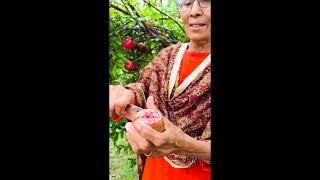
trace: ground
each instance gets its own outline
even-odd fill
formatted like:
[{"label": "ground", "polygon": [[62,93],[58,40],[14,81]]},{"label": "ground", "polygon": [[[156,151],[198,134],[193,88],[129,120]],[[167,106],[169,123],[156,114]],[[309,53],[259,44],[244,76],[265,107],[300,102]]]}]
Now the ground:
[{"label": "ground", "polygon": [[[127,159],[129,158],[136,158],[136,156],[133,152],[128,154],[121,151],[120,154],[116,154],[116,149],[113,145],[113,144],[110,139],[109,144],[109,179],[112,180],[138,180],[137,167],[135,164],[133,168],[130,167],[130,160]],[[121,139],[120,136],[117,144],[125,144],[126,141],[125,137]]]}]

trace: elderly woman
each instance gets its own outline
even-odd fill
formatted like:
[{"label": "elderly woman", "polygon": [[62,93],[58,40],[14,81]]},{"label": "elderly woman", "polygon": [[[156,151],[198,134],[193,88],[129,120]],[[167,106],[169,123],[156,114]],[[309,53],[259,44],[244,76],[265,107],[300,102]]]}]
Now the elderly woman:
[{"label": "elderly woman", "polygon": [[147,180],[181,179],[185,180],[190,179],[210,179],[211,169],[210,163],[211,157],[211,77],[211,0],[180,0],[180,14],[185,26],[186,34],[190,41],[189,43],[181,43],[162,49],[154,60],[141,71],[141,76],[140,80],[125,87],[117,86],[110,86],[109,116],[114,117],[123,117],[127,114],[126,109],[127,104],[135,104],[143,108],[152,109],[160,112],[165,124],[165,131],[161,133],[142,123],[134,123],[128,122],[126,125],[126,137],[133,150],[138,153],[138,168],[140,179]]}]

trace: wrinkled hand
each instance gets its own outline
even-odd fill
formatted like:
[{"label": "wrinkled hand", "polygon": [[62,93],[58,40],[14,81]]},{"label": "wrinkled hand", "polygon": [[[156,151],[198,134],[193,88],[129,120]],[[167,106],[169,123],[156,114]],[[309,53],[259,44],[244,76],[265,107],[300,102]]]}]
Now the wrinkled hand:
[{"label": "wrinkled hand", "polygon": [[148,154],[152,152],[151,156],[158,157],[166,155],[174,152],[178,152],[183,143],[184,138],[185,134],[181,129],[177,127],[167,119],[161,114],[154,104],[153,98],[151,95],[147,100],[147,108],[155,110],[161,116],[164,121],[165,127],[165,131],[161,133],[153,129],[148,125],[140,122],[128,123],[126,125],[126,133],[127,139],[133,150],[138,153],[144,154]]},{"label": "wrinkled hand", "polygon": [[114,86],[110,85],[109,88],[109,114],[111,117],[115,117],[119,116],[120,118],[125,116],[126,112],[125,109],[128,103],[129,104],[134,104],[135,102],[135,96],[133,92],[132,91],[121,86]]}]

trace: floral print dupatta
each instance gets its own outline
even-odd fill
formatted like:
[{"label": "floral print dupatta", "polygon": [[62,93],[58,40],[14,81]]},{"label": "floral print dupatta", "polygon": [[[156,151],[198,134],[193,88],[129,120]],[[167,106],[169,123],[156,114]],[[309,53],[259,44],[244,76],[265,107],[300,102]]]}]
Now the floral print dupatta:
[{"label": "floral print dupatta", "polygon": [[[127,87],[135,93],[137,102],[140,107],[146,108],[146,100],[148,96],[153,96],[155,104],[164,116],[190,136],[198,140],[207,141],[211,141],[211,58],[210,54],[179,86],[178,83],[178,77],[180,64],[182,56],[188,45],[180,43],[166,48],[160,51],[158,55],[151,63],[141,70],[141,79],[136,83],[129,84]],[[184,155],[178,155],[173,153],[165,156],[164,158],[172,167],[179,168],[187,168],[198,161],[196,158]],[[145,156],[138,155],[137,161],[139,174],[142,174],[145,160]]]}]

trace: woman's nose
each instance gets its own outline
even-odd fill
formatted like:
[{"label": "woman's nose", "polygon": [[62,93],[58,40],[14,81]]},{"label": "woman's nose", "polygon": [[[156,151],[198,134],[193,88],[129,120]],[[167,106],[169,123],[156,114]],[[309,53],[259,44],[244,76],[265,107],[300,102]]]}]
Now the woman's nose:
[{"label": "woman's nose", "polygon": [[196,17],[197,16],[201,15],[202,13],[202,11],[198,0],[194,0],[193,5],[191,7],[190,12],[190,16]]}]

